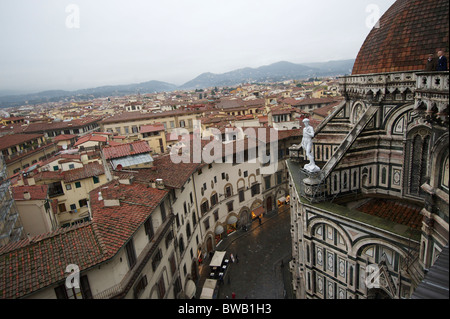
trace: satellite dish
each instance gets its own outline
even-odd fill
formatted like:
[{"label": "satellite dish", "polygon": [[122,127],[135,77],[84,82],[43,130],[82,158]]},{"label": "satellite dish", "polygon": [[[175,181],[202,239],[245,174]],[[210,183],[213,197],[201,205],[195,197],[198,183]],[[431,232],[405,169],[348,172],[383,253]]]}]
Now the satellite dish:
[{"label": "satellite dish", "polygon": [[67,150],[67,144],[63,144],[62,146],[63,150]]}]

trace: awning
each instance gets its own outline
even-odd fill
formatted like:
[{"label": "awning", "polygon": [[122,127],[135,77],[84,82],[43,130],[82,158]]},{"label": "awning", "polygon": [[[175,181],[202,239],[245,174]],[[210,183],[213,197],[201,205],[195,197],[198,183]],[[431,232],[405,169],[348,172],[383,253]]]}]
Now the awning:
[{"label": "awning", "polygon": [[282,202],[286,202],[286,198],[287,197],[283,196],[279,198],[278,197],[278,201]]},{"label": "awning", "polygon": [[215,234],[218,235],[224,232],[224,227],[220,225],[218,225],[215,230]]},{"label": "awning", "polygon": [[260,206],[258,207],[252,211],[252,213],[254,217],[258,217],[260,215],[264,212],[264,210],[263,206]]},{"label": "awning", "polygon": [[217,284],[217,280],[211,279],[206,279],[202,291],[200,298],[201,299],[213,299],[215,289]]},{"label": "awning", "polygon": [[233,224],[237,222],[237,217],[233,215],[234,216],[230,216],[228,219],[227,224]]},{"label": "awning", "polygon": [[186,297],[190,299],[194,297],[196,291],[196,287],[195,283],[191,280],[189,280],[186,284],[185,291]]},{"label": "awning", "polygon": [[210,267],[220,267],[224,258],[226,252],[224,251],[216,251],[214,255],[211,260],[210,265]]}]

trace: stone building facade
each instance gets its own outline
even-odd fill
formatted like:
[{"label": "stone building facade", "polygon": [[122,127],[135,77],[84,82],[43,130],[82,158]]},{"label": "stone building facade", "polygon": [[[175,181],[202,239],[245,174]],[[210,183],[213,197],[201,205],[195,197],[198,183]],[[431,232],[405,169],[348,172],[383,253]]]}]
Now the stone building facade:
[{"label": "stone building facade", "polygon": [[[435,262],[440,253],[448,244],[448,124],[449,72],[424,72],[425,64],[416,61],[425,61],[428,51],[448,50],[448,27],[440,23],[448,20],[448,3],[436,1],[398,1],[380,18],[380,28],[373,28],[360,50],[351,75],[339,78],[341,92],[345,99],[317,128],[314,143],[315,160],[322,170],[314,175],[302,169],[304,160],[297,148],[293,148],[289,159],[293,252],[291,267],[295,289],[298,298],[409,298],[429,267]],[[435,32],[429,33],[417,21],[425,19],[438,27]],[[409,34],[423,44],[404,38]],[[406,47],[397,47],[393,43],[404,43]],[[407,33],[398,30],[409,29]]]}]

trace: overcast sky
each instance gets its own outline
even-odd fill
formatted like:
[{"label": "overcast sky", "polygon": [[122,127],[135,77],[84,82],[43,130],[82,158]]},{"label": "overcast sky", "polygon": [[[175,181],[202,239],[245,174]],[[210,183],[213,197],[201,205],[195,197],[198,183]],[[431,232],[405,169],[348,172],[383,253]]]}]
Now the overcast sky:
[{"label": "overcast sky", "polygon": [[245,67],[257,67],[280,61],[287,61],[295,63],[318,62],[355,58],[377,15],[382,15],[396,0],[167,0],[0,0],[0,92],[7,90],[36,91],[55,89],[73,90],[105,85],[124,84],[158,80],[180,85],[205,72],[222,73]]}]

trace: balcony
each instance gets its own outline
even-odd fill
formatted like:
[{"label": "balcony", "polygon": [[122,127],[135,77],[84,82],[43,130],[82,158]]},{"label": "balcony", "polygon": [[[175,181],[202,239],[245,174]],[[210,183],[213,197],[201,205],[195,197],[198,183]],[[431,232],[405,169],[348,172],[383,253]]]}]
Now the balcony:
[{"label": "balcony", "polygon": [[415,104],[414,109],[426,122],[439,125],[439,126],[448,127],[449,123],[449,73],[448,71],[440,72],[423,72],[417,73],[417,80],[416,84],[417,88],[415,92]]},{"label": "balcony", "polygon": [[373,74],[357,75],[346,76],[339,78],[340,88],[340,93],[349,98],[361,99],[361,98],[372,101],[389,100],[395,101],[398,100],[413,100],[414,98],[413,93],[416,87],[416,72],[411,71],[407,72],[397,72]]},{"label": "balcony", "polygon": [[56,144],[50,141],[45,141],[47,142],[36,145],[33,145],[17,152],[16,153],[5,156],[4,155],[6,164],[9,164],[19,159],[30,155],[40,151],[46,150],[53,147],[55,152],[57,150],[56,145]]},{"label": "balcony", "polygon": [[51,198],[59,196],[64,195],[63,186],[62,188],[61,182],[54,182],[54,183],[47,185],[49,186],[48,190],[48,194],[49,198]]}]

